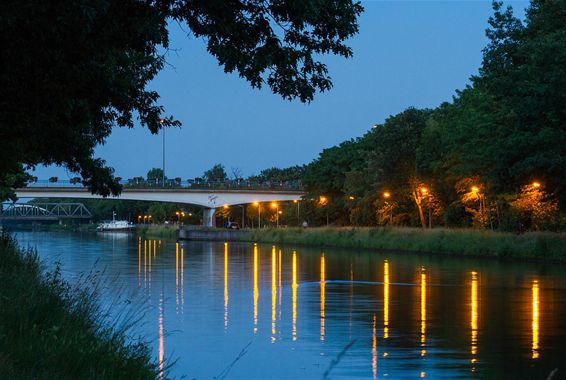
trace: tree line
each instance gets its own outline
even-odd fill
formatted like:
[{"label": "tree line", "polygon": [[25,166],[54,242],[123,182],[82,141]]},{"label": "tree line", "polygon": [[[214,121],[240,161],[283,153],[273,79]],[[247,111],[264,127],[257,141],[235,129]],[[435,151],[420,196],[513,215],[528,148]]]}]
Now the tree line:
[{"label": "tree line", "polygon": [[500,2],[493,2],[494,12],[486,32],[489,42],[483,51],[483,61],[478,73],[472,77],[468,86],[454,95],[452,102],[447,102],[434,109],[409,108],[375,126],[364,135],[322,151],[317,159],[304,167],[304,172],[300,177],[308,192],[304,208],[305,216],[317,224],[325,224],[327,219],[338,225],[381,225],[475,227],[508,230],[557,230],[565,226],[563,214],[566,204],[566,74],[566,2],[533,0],[527,10],[524,21],[514,16],[512,7],[504,8]]}]

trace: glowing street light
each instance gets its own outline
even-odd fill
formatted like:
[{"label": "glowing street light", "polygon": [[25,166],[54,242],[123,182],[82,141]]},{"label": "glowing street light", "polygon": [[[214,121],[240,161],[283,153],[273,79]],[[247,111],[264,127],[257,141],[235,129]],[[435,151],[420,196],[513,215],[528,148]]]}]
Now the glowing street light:
[{"label": "glowing street light", "polygon": [[[320,196],[319,199],[319,203],[321,206],[325,206],[328,204],[328,200],[327,197],[323,196]],[[329,225],[329,220],[328,209],[326,209],[326,214],[327,228]]]},{"label": "glowing street light", "polygon": [[471,190],[476,193],[479,192],[479,188],[476,186],[472,186]]},{"label": "glowing street light", "polygon": [[536,181],[532,183],[532,187],[535,188],[540,188],[541,186],[542,185],[538,182]]},{"label": "glowing street light", "polygon": [[[432,227],[431,216],[430,198],[429,198],[428,205],[428,213],[429,229],[433,228]],[[421,186],[420,191],[423,197],[429,197],[430,197],[429,191],[426,187],[422,187]]]},{"label": "glowing street light", "polygon": [[271,203],[271,205],[272,208],[276,208],[276,227],[279,228],[279,215],[280,213],[279,208],[279,204],[275,202]]},{"label": "glowing street light", "polygon": [[389,223],[391,226],[392,222],[392,215],[393,205],[388,203],[387,201],[391,196],[391,194],[387,191],[383,193],[383,197],[386,199],[385,204],[389,206],[390,215],[390,221]]}]

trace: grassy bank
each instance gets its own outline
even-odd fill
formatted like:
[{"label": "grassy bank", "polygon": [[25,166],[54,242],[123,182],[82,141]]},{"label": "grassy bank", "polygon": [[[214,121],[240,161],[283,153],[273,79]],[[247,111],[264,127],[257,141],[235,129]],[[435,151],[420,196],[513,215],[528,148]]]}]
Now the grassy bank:
[{"label": "grassy bank", "polygon": [[138,225],[136,228],[136,233],[140,236],[147,238],[175,239],[177,238],[178,226],[174,225]]},{"label": "grassy bank", "polygon": [[37,257],[33,251],[22,252],[10,237],[4,234],[0,238],[0,378],[11,379],[157,379],[159,374],[159,367],[152,361],[149,347],[142,343],[129,344],[126,338],[126,327],[121,330],[106,327],[107,318],[96,305],[96,292],[92,287],[74,288],[61,279],[59,271],[48,274],[42,273]]},{"label": "grassy bank", "polygon": [[526,259],[542,259],[566,261],[566,233],[533,232],[519,235],[515,234],[467,229],[439,229],[425,230],[410,228],[310,228],[306,229],[292,228],[280,229],[250,230],[242,235],[242,239],[249,241],[284,244],[284,243],[351,248],[375,249],[474,256]]}]

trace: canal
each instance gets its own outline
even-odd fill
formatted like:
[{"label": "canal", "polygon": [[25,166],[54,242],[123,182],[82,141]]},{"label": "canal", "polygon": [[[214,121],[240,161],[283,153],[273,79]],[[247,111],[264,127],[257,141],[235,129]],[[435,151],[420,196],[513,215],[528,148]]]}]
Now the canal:
[{"label": "canal", "polygon": [[73,281],[94,273],[100,283],[100,305],[122,324],[137,319],[133,332],[150,342],[156,358],[166,370],[171,362],[168,374],[177,378],[316,379],[384,378],[545,378],[557,367],[556,378],[566,378],[566,268],[562,266],[336,249],[330,249],[227,242],[181,242],[146,239],[126,235],[17,232],[17,239],[23,247],[35,247],[47,270],[60,263],[64,277]]}]

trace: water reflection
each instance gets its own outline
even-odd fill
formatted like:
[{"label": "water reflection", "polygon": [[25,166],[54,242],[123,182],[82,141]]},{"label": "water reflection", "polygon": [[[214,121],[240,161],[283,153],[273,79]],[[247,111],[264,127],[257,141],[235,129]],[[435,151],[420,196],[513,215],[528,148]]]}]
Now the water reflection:
[{"label": "water reflection", "polygon": [[179,309],[179,244],[178,241],[175,245],[175,290],[176,310],[178,313]]},{"label": "water reflection", "polygon": [[326,288],[326,275],[325,258],[323,252],[320,259],[320,341],[324,341],[325,337],[325,320]]},{"label": "water reflection", "polygon": [[383,338],[386,339],[389,337],[389,288],[390,284],[389,273],[389,262],[385,259],[384,266],[383,292],[384,301],[383,299]]},{"label": "water reflection", "polygon": [[[86,248],[77,253],[75,243],[67,256],[57,256],[71,270],[90,270],[95,260],[100,260],[112,275],[119,274],[119,286],[141,289],[150,306],[141,328],[144,335],[154,343],[154,352],[160,371],[164,370],[165,328],[175,333],[167,336],[167,349],[178,362],[171,371],[174,377],[210,378],[231,362],[244,346],[253,340],[252,350],[235,365],[229,378],[320,378],[330,363],[350,341],[357,340],[333,371],[333,378],[409,378],[458,378],[476,376],[496,378],[505,372],[507,378],[546,378],[562,357],[562,344],[566,339],[566,276],[558,269],[550,267],[544,272],[526,265],[510,271],[510,264],[432,258],[427,256],[385,256],[378,253],[352,253],[330,249],[323,252],[306,248],[295,251],[286,247],[233,243],[187,242],[179,243],[136,238],[123,242],[123,255],[117,242],[111,257]],[[64,252],[65,240],[61,240],[48,252]],[[260,290],[264,291],[265,303],[259,304]],[[108,302],[109,294],[103,294],[102,302]],[[190,272],[184,273],[185,260]],[[250,325],[253,310],[253,332]]]},{"label": "water reflection", "polygon": [[371,363],[372,371],[372,375],[373,379],[377,379],[377,340],[376,331],[377,319],[375,314],[373,315],[372,328],[372,359]]},{"label": "water reflection", "polygon": [[228,288],[229,264],[228,259],[229,261],[228,254],[228,243],[225,242],[224,245],[224,329],[226,330],[228,326],[228,305],[229,299]]},{"label": "water reflection", "polygon": [[254,244],[253,253],[253,321],[254,327],[253,329],[254,333],[257,333],[258,313],[259,291],[258,281],[258,277],[259,267],[258,269],[259,262],[258,264],[259,249],[257,244]]},{"label": "water reflection", "polygon": [[276,340],[276,315],[277,293],[277,274],[276,261],[277,259],[276,254],[277,254],[275,245],[274,247],[273,245],[271,253],[271,294],[272,298],[271,311],[271,333],[272,335],[271,340],[273,344]]},{"label": "water reflection", "polygon": [[532,286],[532,359],[539,359],[539,285],[537,280],[534,280]]},{"label": "water reflection", "polygon": [[477,272],[471,272],[472,277],[471,284],[471,314],[470,318],[471,338],[471,362],[474,366],[472,367],[472,371],[475,371],[475,365],[477,358],[478,330],[478,287]]},{"label": "water reflection", "polygon": [[421,356],[425,357],[426,353],[426,285],[427,287],[426,281],[426,277],[425,268],[423,267],[421,268],[420,283],[420,315],[421,327],[420,331],[421,335],[420,341],[421,345]]},{"label": "water reflection", "polygon": [[160,371],[159,374],[160,379],[163,379],[164,373],[164,352],[165,346],[164,339],[164,299],[162,291],[160,294],[159,305],[158,329],[159,333],[158,334],[159,341],[158,356],[158,362]]},{"label": "water reflection", "polygon": [[297,256],[296,251],[293,250],[292,257],[292,339],[294,342],[297,338],[297,279]]}]

